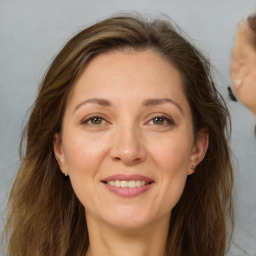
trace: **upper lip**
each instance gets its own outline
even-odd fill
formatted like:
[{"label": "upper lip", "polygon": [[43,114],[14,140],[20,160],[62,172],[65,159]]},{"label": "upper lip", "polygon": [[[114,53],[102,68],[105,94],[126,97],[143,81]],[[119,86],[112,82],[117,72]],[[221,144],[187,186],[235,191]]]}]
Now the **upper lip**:
[{"label": "upper lip", "polygon": [[112,175],[105,178],[100,181],[105,182],[116,180],[130,181],[133,180],[139,180],[152,183],[153,181],[154,183],[154,180],[148,177],[142,175],[134,174],[130,175],[122,174],[115,174],[117,175]]}]

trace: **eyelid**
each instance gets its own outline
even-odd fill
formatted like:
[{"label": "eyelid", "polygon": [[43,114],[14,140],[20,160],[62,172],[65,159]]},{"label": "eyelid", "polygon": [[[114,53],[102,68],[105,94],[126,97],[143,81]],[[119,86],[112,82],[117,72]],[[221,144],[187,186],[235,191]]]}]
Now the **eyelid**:
[{"label": "eyelid", "polygon": [[[167,126],[168,125],[175,125],[176,123],[172,117],[166,114],[160,113],[153,113],[155,114],[151,114],[149,117],[149,119],[146,123],[146,124],[151,122],[153,119],[158,117],[161,118],[166,119],[164,120],[168,122]],[[162,125],[165,126],[167,125]]]},{"label": "eyelid", "polygon": [[[100,113],[94,113],[86,116],[82,119],[81,119],[80,123],[83,125],[87,125],[86,124],[93,126],[97,126],[106,124],[110,124],[110,122],[106,116],[104,114]],[[171,125],[175,125],[176,123],[173,118],[169,115],[161,113],[153,113],[149,115],[145,124],[149,124],[154,118],[162,118],[169,124],[164,124],[163,126]],[[96,117],[100,118],[105,122],[102,124],[90,124],[89,121]]]},{"label": "eyelid", "polygon": [[[92,119],[97,117],[102,119],[104,121],[104,125],[106,123],[110,123],[107,119],[107,118],[104,114],[98,113],[92,113],[94,114],[90,114],[83,118],[80,122],[82,125],[86,125],[86,124],[94,126],[94,124],[89,124],[89,121],[92,120]],[[100,123],[99,125],[101,125]],[[97,126],[96,124],[95,126]]]}]

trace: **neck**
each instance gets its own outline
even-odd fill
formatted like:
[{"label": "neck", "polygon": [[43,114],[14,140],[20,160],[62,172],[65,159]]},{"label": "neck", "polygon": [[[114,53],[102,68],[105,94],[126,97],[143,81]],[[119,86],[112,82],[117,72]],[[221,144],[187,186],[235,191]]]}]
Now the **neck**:
[{"label": "neck", "polygon": [[108,225],[100,223],[94,223],[90,221],[88,223],[89,241],[90,239],[89,247],[86,256],[97,256],[101,255],[108,256],[153,256],[157,255],[160,256],[165,256],[165,248],[167,240],[168,231],[169,227],[169,218],[167,221],[166,219],[159,223],[150,225],[147,227],[142,229],[130,230],[118,228],[113,228]]}]

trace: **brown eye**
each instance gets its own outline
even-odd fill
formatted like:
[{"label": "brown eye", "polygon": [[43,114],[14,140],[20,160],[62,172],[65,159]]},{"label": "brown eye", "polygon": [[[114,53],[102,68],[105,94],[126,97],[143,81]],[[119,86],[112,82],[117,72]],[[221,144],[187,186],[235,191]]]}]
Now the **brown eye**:
[{"label": "brown eye", "polygon": [[94,117],[89,120],[87,121],[91,121],[91,124],[97,125],[102,124],[103,119],[100,117]]},{"label": "brown eye", "polygon": [[170,125],[174,125],[174,121],[170,118],[165,116],[156,116],[150,120],[149,124],[151,125],[166,126]]},{"label": "brown eye", "polygon": [[101,124],[102,122],[102,118],[100,117],[95,117],[91,119],[91,123],[94,124]]},{"label": "brown eye", "polygon": [[163,117],[155,117],[153,120],[152,118],[153,124],[157,125],[161,125],[165,124],[165,120],[166,121]]},{"label": "brown eye", "polygon": [[83,125],[100,125],[106,123],[105,119],[99,116],[94,116],[92,117],[91,117],[83,121],[82,122]]}]

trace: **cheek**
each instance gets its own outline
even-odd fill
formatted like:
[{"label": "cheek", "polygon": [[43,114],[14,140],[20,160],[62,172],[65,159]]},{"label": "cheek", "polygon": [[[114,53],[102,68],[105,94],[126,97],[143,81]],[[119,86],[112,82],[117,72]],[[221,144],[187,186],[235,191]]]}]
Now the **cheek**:
[{"label": "cheek", "polygon": [[153,154],[155,163],[159,168],[159,175],[160,191],[158,197],[162,205],[163,204],[165,209],[164,212],[170,212],[179,200],[183,192],[187,177],[190,166],[191,141],[190,137],[186,137],[186,135],[182,136],[183,137],[178,136],[174,138],[176,139],[162,141],[161,146],[155,147],[155,150]]},{"label": "cheek", "polygon": [[65,146],[65,154],[66,162],[70,172],[81,172],[85,174],[86,174],[88,170],[92,171],[96,168],[92,167],[98,164],[99,164],[103,156],[105,151],[106,151],[104,145],[101,140],[96,140],[89,137],[91,136],[85,136],[82,134],[76,134],[76,136],[71,137],[66,141]]},{"label": "cheek", "polygon": [[186,170],[189,166],[192,143],[190,136],[186,136],[186,134],[184,134],[180,136],[179,135],[168,138],[153,146],[152,147],[151,155],[156,163],[161,166],[161,169],[170,174],[174,173],[177,171],[182,170]]},{"label": "cheek", "polygon": [[94,185],[98,180],[98,176],[97,170],[99,169],[105,154],[106,150],[101,143],[94,140],[94,143],[91,142],[89,138],[85,138],[82,136],[77,136],[72,138],[70,137],[64,141],[66,146],[65,149],[65,155],[67,170],[69,176],[74,190],[76,194],[82,203],[86,202],[83,197],[92,191]]}]

